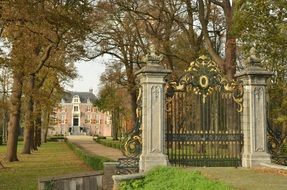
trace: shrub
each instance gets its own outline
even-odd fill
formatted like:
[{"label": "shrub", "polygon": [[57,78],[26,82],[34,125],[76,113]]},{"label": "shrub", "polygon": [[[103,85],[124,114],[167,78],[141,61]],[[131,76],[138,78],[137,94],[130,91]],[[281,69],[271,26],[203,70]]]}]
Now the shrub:
[{"label": "shrub", "polygon": [[135,189],[144,188],[144,179],[136,179],[138,180],[133,180],[125,181],[120,184],[120,190],[131,190]]},{"label": "shrub", "polygon": [[47,141],[52,142],[66,141],[65,140],[67,139],[63,136],[65,135],[53,135],[55,136],[51,136],[47,138]]},{"label": "shrub", "polygon": [[74,153],[82,159],[87,165],[96,170],[102,170],[103,168],[103,163],[105,162],[112,161],[109,159],[101,156],[93,155],[84,150],[69,142],[66,142],[68,146],[72,149]]},{"label": "shrub", "polygon": [[156,190],[160,189],[169,190],[189,190],[193,189],[200,190],[232,190],[233,188],[221,182],[209,180],[201,175],[200,172],[183,170],[178,168],[170,167],[156,167],[148,172],[144,179],[132,180],[121,183],[120,188],[122,190],[130,190],[134,189],[143,190]]},{"label": "shrub", "polygon": [[104,136],[95,135],[94,137],[94,141],[96,139],[106,139],[106,137]]},{"label": "shrub", "polygon": [[118,149],[120,150],[122,146],[122,143],[120,141],[116,140],[107,139],[101,138],[94,138],[94,141],[105,146]]}]

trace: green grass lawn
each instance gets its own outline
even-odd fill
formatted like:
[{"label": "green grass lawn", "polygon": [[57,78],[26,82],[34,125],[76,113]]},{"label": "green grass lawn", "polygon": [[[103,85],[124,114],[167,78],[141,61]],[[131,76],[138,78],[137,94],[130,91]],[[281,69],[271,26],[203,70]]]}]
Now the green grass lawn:
[{"label": "green grass lawn", "polygon": [[154,168],[148,172],[144,179],[134,180],[123,182],[120,186],[120,190],[131,190],[135,189],[140,190],[236,190],[232,186],[224,184],[225,183],[215,180],[211,180],[204,177],[198,172],[194,171],[186,171],[181,168],[169,167],[158,167]]},{"label": "green grass lawn", "polygon": [[[11,163],[5,162],[3,163],[5,167],[4,169],[0,169],[0,190],[33,190],[37,189],[37,182],[38,178],[50,176],[54,176],[73,173],[90,171],[93,170],[89,167],[72,152],[64,142],[49,142],[44,144],[40,147],[38,151],[34,151],[31,155],[26,155],[20,154],[22,147],[22,143],[19,144],[18,151],[19,152],[18,157],[20,161]],[[6,151],[6,146],[0,146],[0,154],[2,158]]]}]

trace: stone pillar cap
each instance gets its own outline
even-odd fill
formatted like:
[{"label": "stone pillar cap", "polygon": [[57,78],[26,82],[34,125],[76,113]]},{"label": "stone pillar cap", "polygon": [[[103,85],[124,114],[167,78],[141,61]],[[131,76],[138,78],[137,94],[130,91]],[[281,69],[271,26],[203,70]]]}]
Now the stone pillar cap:
[{"label": "stone pillar cap", "polygon": [[236,74],[235,73],[235,77],[240,77],[250,75],[264,76],[269,77],[275,74],[273,73],[275,72],[269,71],[268,71],[260,67],[256,66],[252,66],[248,67]]},{"label": "stone pillar cap", "polygon": [[153,73],[164,74],[168,74],[172,72],[171,70],[167,69],[163,66],[159,64],[163,59],[163,55],[157,55],[156,52],[155,47],[152,43],[149,48],[149,52],[143,57],[143,62],[147,64],[144,67],[138,71],[135,72],[135,75],[139,75],[141,73]]},{"label": "stone pillar cap", "polygon": [[164,74],[168,74],[172,72],[171,70],[164,68],[164,66],[157,64],[148,64],[141,69],[135,72],[135,75],[138,75],[142,73],[153,73]]}]

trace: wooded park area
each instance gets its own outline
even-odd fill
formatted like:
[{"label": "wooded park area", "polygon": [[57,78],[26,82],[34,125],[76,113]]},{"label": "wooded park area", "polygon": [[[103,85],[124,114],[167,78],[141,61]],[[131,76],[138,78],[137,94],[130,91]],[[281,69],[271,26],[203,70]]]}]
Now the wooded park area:
[{"label": "wooded park area", "polygon": [[100,109],[111,112],[114,131],[114,138],[117,138],[116,129],[120,129],[122,120],[128,120],[134,127],[136,119],[136,105],[138,90],[136,78],[134,73],[143,66],[142,57],[147,54],[148,48],[152,43],[158,53],[164,55],[163,63],[165,67],[173,71],[170,77],[176,79],[192,61],[204,54],[210,56],[217,64],[229,80],[233,79],[235,72],[241,69],[251,47],[256,47],[261,59],[261,66],[276,73],[269,83],[269,123],[272,128],[271,133],[276,134],[275,152],[283,152],[287,137],[287,47],[287,2],[283,0],[273,1],[267,0],[156,0],[8,0],[1,0],[0,5],[0,102],[0,141],[8,144],[6,159],[11,162],[18,161],[17,152],[17,144],[19,134],[23,135],[24,143],[22,154],[30,154],[45,141],[54,106],[60,101],[64,91],[64,85],[77,77],[74,63],[81,60],[91,60],[104,55],[110,55],[111,59],[106,64],[106,71],[101,78],[102,85],[95,103]]}]

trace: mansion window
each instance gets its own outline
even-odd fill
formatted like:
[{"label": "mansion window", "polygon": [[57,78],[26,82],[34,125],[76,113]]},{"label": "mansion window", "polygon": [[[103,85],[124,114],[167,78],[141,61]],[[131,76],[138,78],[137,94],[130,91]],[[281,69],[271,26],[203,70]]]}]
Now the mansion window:
[{"label": "mansion window", "polygon": [[79,103],[80,101],[79,100],[79,96],[74,96],[73,99],[74,104],[75,103]]},{"label": "mansion window", "polygon": [[66,111],[66,107],[64,106],[62,106],[61,109],[62,112],[65,112]]},{"label": "mansion window", "polygon": [[106,119],[106,124],[110,124],[111,123],[111,119],[110,116],[107,116]]},{"label": "mansion window", "polygon": [[61,124],[65,124],[66,117],[63,113],[63,115],[61,115]]},{"label": "mansion window", "polygon": [[53,118],[53,123],[55,126],[58,122],[57,118]]},{"label": "mansion window", "polygon": [[87,109],[88,112],[92,111],[91,110],[91,106],[88,106]]},{"label": "mansion window", "polygon": [[74,112],[78,112],[79,110],[79,106],[74,106]]},{"label": "mansion window", "polygon": [[89,115],[87,115],[85,121],[85,123],[90,123],[91,121],[91,116]]},{"label": "mansion window", "polygon": [[98,114],[96,114],[96,123],[99,124],[100,124],[100,115]]}]

